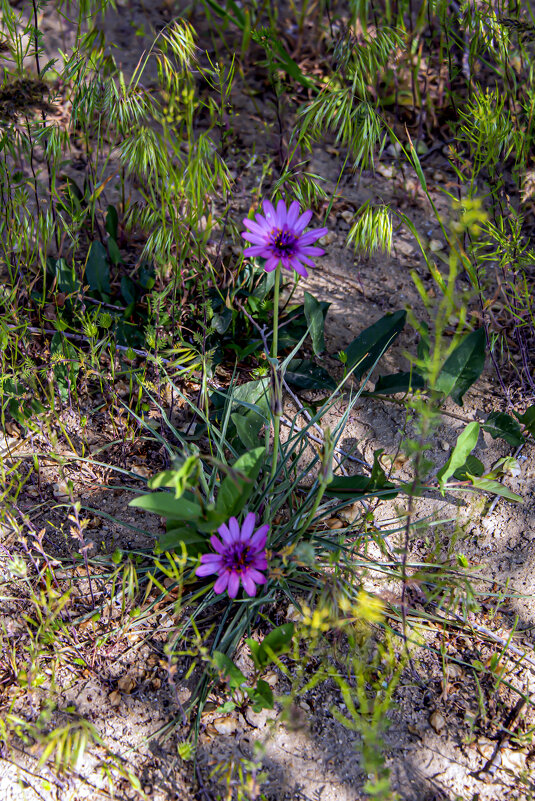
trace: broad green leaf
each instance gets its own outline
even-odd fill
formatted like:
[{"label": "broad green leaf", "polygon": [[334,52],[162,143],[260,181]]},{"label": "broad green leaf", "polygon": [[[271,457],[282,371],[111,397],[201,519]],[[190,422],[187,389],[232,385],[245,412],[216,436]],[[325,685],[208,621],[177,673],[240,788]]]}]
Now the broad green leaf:
[{"label": "broad green leaf", "polygon": [[252,708],[254,712],[259,712],[263,709],[273,709],[274,705],[274,701],[273,692],[269,684],[264,679],[259,679],[255,688],[249,693],[253,704]]},{"label": "broad green leaf", "polygon": [[446,463],[437,473],[437,477],[442,493],[445,484],[457,469],[464,466],[470,453],[476,445],[478,440],[480,427],[478,421],[473,421],[467,425],[458,437],[455,445]]},{"label": "broad green leaf", "polygon": [[294,634],[295,628],[293,623],[286,623],[272,630],[259,644],[255,643],[256,647],[252,647],[250,638],[247,641],[250,647],[254,663],[257,668],[263,668],[272,662],[274,656],[279,656],[285,653],[289,650]]},{"label": "broad green leaf", "polygon": [[201,552],[206,552],[207,538],[192,528],[185,526],[176,526],[170,525],[167,532],[159,539],[158,544],[162,551],[171,551],[177,549],[183,542],[189,555],[193,556]]},{"label": "broad green leaf", "polygon": [[384,449],[382,448],[374,451],[374,460],[370,480],[373,486],[379,489],[389,485],[386,474],[381,464],[380,459],[381,455],[384,453]]},{"label": "broad green leaf", "polygon": [[214,664],[217,669],[228,681],[231,689],[237,689],[247,684],[247,680],[245,676],[226,654],[216,650],[213,654],[213,658]]},{"label": "broad green leaf", "polygon": [[237,516],[245,505],[253,489],[266,456],[264,447],[258,447],[241,455],[230,469],[230,472],[221,483],[216,502],[216,512],[226,519],[232,516]]},{"label": "broad green leaf", "polygon": [[306,359],[292,359],[287,366],[285,374],[285,379],[291,386],[300,389],[311,390],[332,390],[336,389],[336,383],[325,369],[317,365],[313,361]]},{"label": "broad green leaf", "polygon": [[353,374],[357,380],[375,364],[380,357],[399,335],[404,327],[407,313],[403,310],[388,314],[366,329],[348,346],[345,352],[347,357],[346,368],[349,372],[354,368]]},{"label": "broad green leaf", "polygon": [[354,498],[361,498],[365,496],[377,496],[383,498],[394,498],[403,488],[390,482],[383,483],[380,487],[373,484],[371,477],[360,475],[352,476],[336,476],[326,489],[324,494],[346,500]]},{"label": "broad green leaf", "polygon": [[230,309],[225,308],[219,313],[214,315],[211,322],[213,327],[217,333],[221,335],[225,333],[228,329],[232,321],[233,314]]},{"label": "broad green leaf", "polygon": [[521,415],[516,414],[517,418],[526,428],[529,433],[533,436],[535,436],[535,405],[532,405]]},{"label": "broad green leaf", "polygon": [[249,412],[245,414],[231,413],[231,419],[235,426],[239,437],[245,447],[251,449],[255,447],[258,443],[259,433],[264,421],[261,416],[253,412]]},{"label": "broad green leaf", "polygon": [[232,394],[231,392],[232,401],[252,404],[256,404],[259,399],[266,396],[269,384],[269,379],[264,378],[255,381],[247,382],[239,386],[232,388]]},{"label": "broad green leaf", "polygon": [[98,291],[102,296],[110,294],[111,289],[110,285],[109,268],[106,250],[98,240],[91,244],[85,267],[85,279],[89,285],[92,291]]},{"label": "broad green leaf", "polygon": [[462,481],[467,480],[467,476],[469,473],[480,477],[485,471],[484,466],[480,460],[471,453],[467,458],[465,463],[461,467],[457,468],[453,474],[453,477],[457,480]]},{"label": "broad green leaf", "polygon": [[485,362],[486,336],[483,328],[479,328],[467,335],[449,356],[444,365],[437,379],[436,388],[447,396],[451,396],[455,403],[462,406],[462,398],[465,393],[479,377],[483,369]]},{"label": "broad green leaf", "polygon": [[522,503],[524,502],[521,496],[511,491],[498,481],[472,475],[468,473],[467,477],[471,482],[473,487],[478,489],[498,495],[512,501]]},{"label": "broad green leaf", "polygon": [[373,391],[367,394],[389,394],[413,392],[424,387],[424,382],[422,377],[417,373],[413,371],[411,372],[403,372],[385,376],[381,376],[378,380]]},{"label": "broad green leaf", "polygon": [[519,422],[514,418],[506,413],[502,412],[493,412],[488,417],[486,421],[482,426],[483,430],[489,432],[494,439],[499,438],[503,439],[513,447],[517,447],[524,443],[524,439]]},{"label": "broad green leaf", "polygon": [[148,512],[156,514],[173,520],[182,521],[192,521],[201,517],[202,513],[200,505],[183,497],[176,499],[172,492],[156,492],[138,497],[129,502],[129,506],[143,509]]},{"label": "broad green leaf", "polygon": [[107,210],[105,226],[106,231],[113,240],[117,241],[118,235],[118,214],[116,209],[113,205],[108,205]]},{"label": "broad green leaf", "polygon": [[63,257],[56,260],[52,259],[47,259],[47,266],[51,267],[56,279],[56,284],[59,291],[68,294],[79,292],[81,287],[80,282],[76,275],[74,264],[69,266]]},{"label": "broad green leaf", "polygon": [[115,266],[123,262],[122,257],[119,248],[115,239],[109,236],[107,243],[107,249],[110,260]]},{"label": "broad green leaf", "polygon": [[137,296],[136,287],[132,279],[127,276],[122,276],[121,281],[121,294],[124,300],[129,306],[135,304]]},{"label": "broad green leaf", "polygon": [[304,296],[305,296],[304,309],[306,318],[310,331],[314,353],[318,355],[325,350],[324,331],[325,317],[320,302],[309,292],[305,291]]}]

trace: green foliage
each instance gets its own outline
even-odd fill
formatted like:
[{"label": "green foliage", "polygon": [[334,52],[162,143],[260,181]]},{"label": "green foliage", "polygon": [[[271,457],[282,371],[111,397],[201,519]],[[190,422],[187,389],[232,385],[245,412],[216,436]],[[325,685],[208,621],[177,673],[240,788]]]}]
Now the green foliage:
[{"label": "green foliage", "polygon": [[451,397],[458,405],[462,406],[462,399],[465,393],[479,377],[483,369],[485,362],[486,339],[484,329],[478,329],[468,334],[450,355],[444,364],[437,378],[435,388],[446,395]]},{"label": "green foliage", "polygon": [[404,328],[406,317],[406,311],[400,311],[388,314],[362,332],[345,350],[345,369],[350,372],[358,379],[374,366],[377,361],[396,339]]},{"label": "green foliage", "polygon": [[467,425],[460,434],[447,462],[437,473],[437,479],[442,491],[444,491],[444,487],[449,478],[458,470],[462,468],[466,463],[469,456],[476,445],[479,436],[480,426],[478,422],[472,422]]}]

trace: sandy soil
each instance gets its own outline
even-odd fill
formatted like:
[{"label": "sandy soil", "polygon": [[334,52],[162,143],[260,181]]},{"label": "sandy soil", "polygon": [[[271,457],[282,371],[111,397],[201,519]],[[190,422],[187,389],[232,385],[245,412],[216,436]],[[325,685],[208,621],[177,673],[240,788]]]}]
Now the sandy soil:
[{"label": "sandy soil", "polygon": [[[343,709],[340,693],[327,683],[299,699],[294,726],[281,721],[278,712],[216,718],[208,711],[202,720],[196,778],[191,763],[179,758],[177,748],[182,739],[180,706],[188,701],[192,683],[182,679],[187,665],[180,665],[170,684],[163,645],[178,622],[171,601],[130,620],[117,608],[97,624],[88,623],[88,637],[99,641],[92,669],[57,676],[61,707],[92,722],[106,743],[140,779],[142,792],[153,800],[203,798],[203,791],[193,790],[196,780],[210,788],[210,770],[225,760],[251,757],[255,740],[263,743],[266,798],[275,800],[353,801],[362,798],[365,779],[358,753],[358,737],[341,726],[331,714],[332,706]],[[535,751],[511,745],[503,749],[501,767],[488,783],[475,777],[493,749],[489,737],[499,731],[517,698],[502,685],[497,692],[484,688],[490,701],[487,735],[481,721],[472,733],[470,721],[478,713],[477,689],[470,666],[474,659],[486,660],[492,649],[482,638],[450,635],[438,625],[425,636],[435,651],[420,649],[414,653],[415,675],[407,668],[396,694],[396,703],[385,738],[385,751],[394,789],[404,800],[475,799],[482,801],[531,798],[519,777],[531,775]],[[336,365],[335,354],[384,313],[406,307],[424,315],[409,272],[416,268],[429,289],[431,284],[413,238],[403,228],[396,232],[393,255],[361,258],[343,246],[349,225],[345,212],[355,210],[368,198],[407,212],[426,239],[439,238],[438,227],[409,172],[402,176],[385,155],[380,173],[346,177],[327,224],[330,230],[327,253],[301,288],[331,303],[326,325],[327,367]],[[525,499],[521,506],[500,499],[492,508],[479,496],[419,499],[415,514],[453,520],[436,528],[440,554],[462,550],[488,593],[488,607],[470,619],[506,640],[518,615],[513,645],[533,655],[535,618],[535,546],[532,534],[535,466],[533,446],[528,445],[519,457],[521,474],[504,482]],[[150,546],[151,522],[140,512],[127,508],[137,472],[139,488],[158,462],[158,453],[141,448],[127,451],[127,476],[83,469],[73,461],[66,470],[84,507],[93,510],[90,536],[105,552]],[[0,760],[0,796],[8,801],[43,799],[62,801],[97,797],[96,788],[105,785],[97,766],[102,757],[97,747],[90,749],[76,775],[59,777],[48,767],[38,767],[39,751],[20,742],[15,749],[5,749]],[[151,34],[172,17],[171,5],[132,2],[107,15],[102,27],[118,62],[131,71]],[[342,446],[356,445],[362,458],[369,462],[378,447],[395,454],[405,422],[405,410],[391,403],[362,399],[353,411]],[[42,461],[39,487],[28,486],[20,504],[36,528],[47,527],[47,548],[59,557],[75,550],[77,545],[64,534],[61,479],[53,462]],[[448,404],[445,411],[480,420],[491,410],[503,409],[503,399],[491,368],[466,396],[463,410]],[[239,86],[233,99],[242,118],[239,147],[270,148],[269,111],[260,123]],[[69,46],[73,30],[47,6],[41,27],[49,55]],[[448,206],[442,191],[450,179],[444,158],[438,153],[424,164],[435,202],[446,215]],[[442,466],[464,423],[445,415],[429,457]],[[405,351],[415,351],[415,338],[409,327],[379,366],[382,374],[406,367]],[[340,162],[331,149],[315,149],[310,170],[327,177],[326,192],[333,188]],[[238,175],[235,196],[236,220],[240,220],[259,174],[254,166]],[[488,467],[512,450],[506,443],[481,434],[476,454]],[[91,415],[88,429],[94,450],[115,439],[113,430]],[[533,683],[533,669],[525,662],[509,663],[511,683],[526,691]],[[17,634],[19,607],[15,601],[4,608],[3,623],[11,637]],[[431,534],[425,532],[411,544],[413,558],[426,557]],[[126,779],[116,785],[117,798],[140,798]],[[378,522],[394,518],[400,509],[393,502],[379,507]],[[488,615],[492,603],[507,585],[507,595],[497,615]],[[282,696],[288,691],[287,681],[275,673],[271,683]],[[87,579],[82,571],[78,586],[80,603],[88,595]],[[25,451],[21,438],[5,436],[3,444]],[[445,682],[441,653],[459,662],[450,668]],[[51,688],[46,686],[29,701],[38,708]],[[4,531],[5,548],[15,547],[16,533]],[[401,466],[397,476],[408,478],[407,468]],[[105,597],[96,577],[97,597]],[[108,623],[112,633],[101,637]],[[74,432],[79,421],[70,420]]]}]

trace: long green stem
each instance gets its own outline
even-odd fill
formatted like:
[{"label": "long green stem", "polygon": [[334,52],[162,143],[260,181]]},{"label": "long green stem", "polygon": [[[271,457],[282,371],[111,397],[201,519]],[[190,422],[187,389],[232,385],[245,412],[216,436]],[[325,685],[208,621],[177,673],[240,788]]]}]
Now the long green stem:
[{"label": "long green stem", "polygon": [[273,327],[273,335],[271,353],[272,358],[277,358],[278,344],[278,329],[279,311],[280,281],[282,264],[280,260],[276,268],[275,278],[274,293]]},{"label": "long green stem", "polygon": [[[273,329],[273,334],[271,356],[273,359],[277,359],[278,351],[278,332],[279,310],[280,284],[282,264],[280,260],[276,268],[274,292]],[[281,412],[277,398],[272,398],[273,416],[273,425],[274,435],[270,481],[272,481],[276,473],[279,447],[280,427],[280,420]],[[272,390],[274,396],[278,391],[279,384],[277,375],[275,375]],[[272,367],[278,372],[278,363]]]},{"label": "long green stem", "polygon": [[307,517],[305,521],[302,525],[298,536],[297,541],[299,541],[302,537],[310,525],[313,521],[317,510],[327,487],[327,484],[321,482],[319,487],[314,500],[313,506]]}]

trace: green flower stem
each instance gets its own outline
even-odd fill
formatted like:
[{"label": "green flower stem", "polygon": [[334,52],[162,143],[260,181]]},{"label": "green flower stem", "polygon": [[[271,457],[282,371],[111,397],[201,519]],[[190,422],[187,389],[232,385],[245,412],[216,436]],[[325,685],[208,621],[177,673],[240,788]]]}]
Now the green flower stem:
[{"label": "green flower stem", "polygon": [[275,274],[274,297],[273,324],[273,334],[271,354],[272,358],[277,358],[278,344],[278,330],[279,308],[280,286],[281,271],[282,267],[282,263],[279,259]]},{"label": "green flower stem", "polygon": [[317,510],[325,492],[327,487],[327,483],[321,482],[315,497],[313,506],[305,521],[300,530],[296,541],[299,541],[308,528],[312,522],[315,516]]},{"label": "green flower stem", "polygon": [[[279,259],[275,274],[274,297],[273,322],[273,333],[271,357],[276,360],[278,356],[278,332],[279,310],[280,287],[282,263]],[[280,416],[282,415],[275,410],[273,424],[274,435],[270,481],[274,479],[277,467],[280,431]],[[276,382],[272,391],[276,393]],[[276,407],[280,406],[277,401]]]}]

